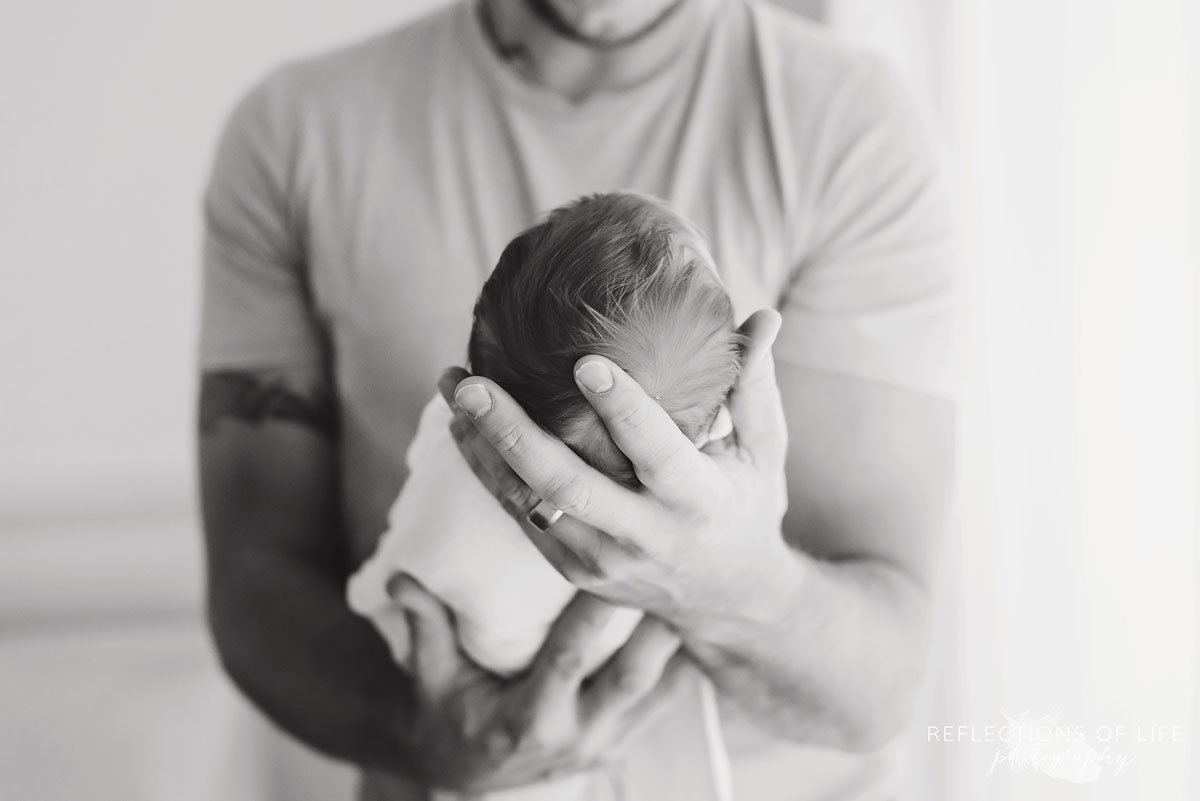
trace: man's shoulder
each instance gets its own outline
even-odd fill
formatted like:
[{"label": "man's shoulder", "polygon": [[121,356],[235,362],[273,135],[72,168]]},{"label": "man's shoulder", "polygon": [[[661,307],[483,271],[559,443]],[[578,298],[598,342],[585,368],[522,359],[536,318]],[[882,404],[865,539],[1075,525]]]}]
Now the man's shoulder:
[{"label": "man's shoulder", "polygon": [[751,30],[759,51],[759,57],[771,63],[765,65],[781,84],[780,89],[788,96],[833,98],[853,85],[874,80],[879,76],[890,73],[891,69],[878,53],[848,42],[827,27],[767,0],[745,0]]},{"label": "man's shoulder", "polygon": [[796,137],[820,136],[847,137],[856,129],[874,124],[908,128],[914,116],[912,96],[896,68],[881,53],[846,41],[829,28],[764,0],[741,0],[745,5],[750,22],[749,28],[758,53],[759,71],[764,77],[766,102],[775,105]]},{"label": "man's shoulder", "polygon": [[278,66],[258,81],[247,95],[269,105],[283,105],[320,114],[343,112],[354,106],[370,107],[384,94],[404,93],[407,83],[416,88],[439,53],[458,51],[448,39],[455,35],[454,17],[460,13],[463,0],[439,7],[420,17],[366,38],[293,60]]}]

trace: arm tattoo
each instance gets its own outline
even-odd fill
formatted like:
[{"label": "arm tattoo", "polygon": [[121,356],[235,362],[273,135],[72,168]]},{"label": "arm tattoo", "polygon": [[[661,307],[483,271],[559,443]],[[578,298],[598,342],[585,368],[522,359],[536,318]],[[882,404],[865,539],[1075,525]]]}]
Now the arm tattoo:
[{"label": "arm tattoo", "polygon": [[270,420],[288,421],[306,427],[331,440],[337,437],[338,421],[335,404],[329,392],[321,390],[305,395],[277,376],[252,372],[220,371],[204,373],[201,380],[199,411],[199,426],[202,433],[211,433],[221,418],[231,418],[252,424],[257,424]]}]

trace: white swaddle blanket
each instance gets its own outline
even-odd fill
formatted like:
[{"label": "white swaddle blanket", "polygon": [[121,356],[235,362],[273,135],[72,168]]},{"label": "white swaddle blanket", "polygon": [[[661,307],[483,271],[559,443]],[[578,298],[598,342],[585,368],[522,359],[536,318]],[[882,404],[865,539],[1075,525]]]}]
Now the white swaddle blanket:
[{"label": "white swaddle blanket", "polygon": [[[398,571],[410,574],[454,612],[460,647],[479,665],[500,675],[511,675],[527,667],[543,643],[551,626],[577,591],[547,561],[483,485],[460,454],[449,429],[453,414],[439,395],[423,409],[419,428],[406,456],[410,475],[389,513],[388,527],[375,552],[349,581],[347,592],[350,608],[374,622],[398,663],[407,666],[411,652],[407,619],[387,594],[388,579]],[[675,709],[628,748],[629,757],[614,767],[487,795],[487,799],[511,801],[670,801],[726,801],[729,797],[727,759],[720,737],[711,687],[705,681],[683,705],[691,709]],[[598,647],[589,656],[588,673],[599,667],[628,637],[643,615],[639,610],[621,609],[613,616]],[[728,414],[723,410],[709,437],[715,439],[729,434]]]}]

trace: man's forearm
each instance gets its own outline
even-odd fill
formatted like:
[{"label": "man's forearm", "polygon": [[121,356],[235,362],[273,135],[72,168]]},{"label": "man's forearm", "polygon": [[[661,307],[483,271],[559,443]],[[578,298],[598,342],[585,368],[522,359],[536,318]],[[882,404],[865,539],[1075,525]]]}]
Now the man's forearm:
[{"label": "man's forearm", "polygon": [[340,584],[303,560],[279,553],[244,549],[226,564],[213,566],[209,597],[210,621],[221,660],[238,686],[277,724],[321,752],[365,766],[411,775],[417,767],[403,735],[405,721],[411,720],[412,700],[410,679],[398,669],[369,622],[354,615],[345,605]]},{"label": "man's forearm", "polygon": [[903,725],[924,666],[927,603],[922,590],[896,568],[878,561],[820,562],[797,552],[795,562],[782,568],[788,573],[779,584],[791,589],[778,595],[778,603],[744,611],[732,626],[728,620],[708,629],[701,622],[684,635],[692,652],[722,693],[744,709],[759,726],[787,739],[853,751],[871,750],[885,744]]}]

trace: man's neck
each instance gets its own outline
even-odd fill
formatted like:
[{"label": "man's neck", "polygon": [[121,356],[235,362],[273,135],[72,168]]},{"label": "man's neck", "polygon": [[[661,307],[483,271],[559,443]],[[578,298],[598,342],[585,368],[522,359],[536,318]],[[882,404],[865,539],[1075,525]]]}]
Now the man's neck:
[{"label": "man's neck", "polygon": [[528,0],[481,0],[478,9],[483,28],[494,49],[528,81],[574,102],[581,102],[597,92],[616,91],[638,84],[670,63],[698,33],[707,0],[681,0],[660,16],[646,21],[644,29],[635,31],[617,45],[599,45],[578,41],[562,32],[536,12]]}]

